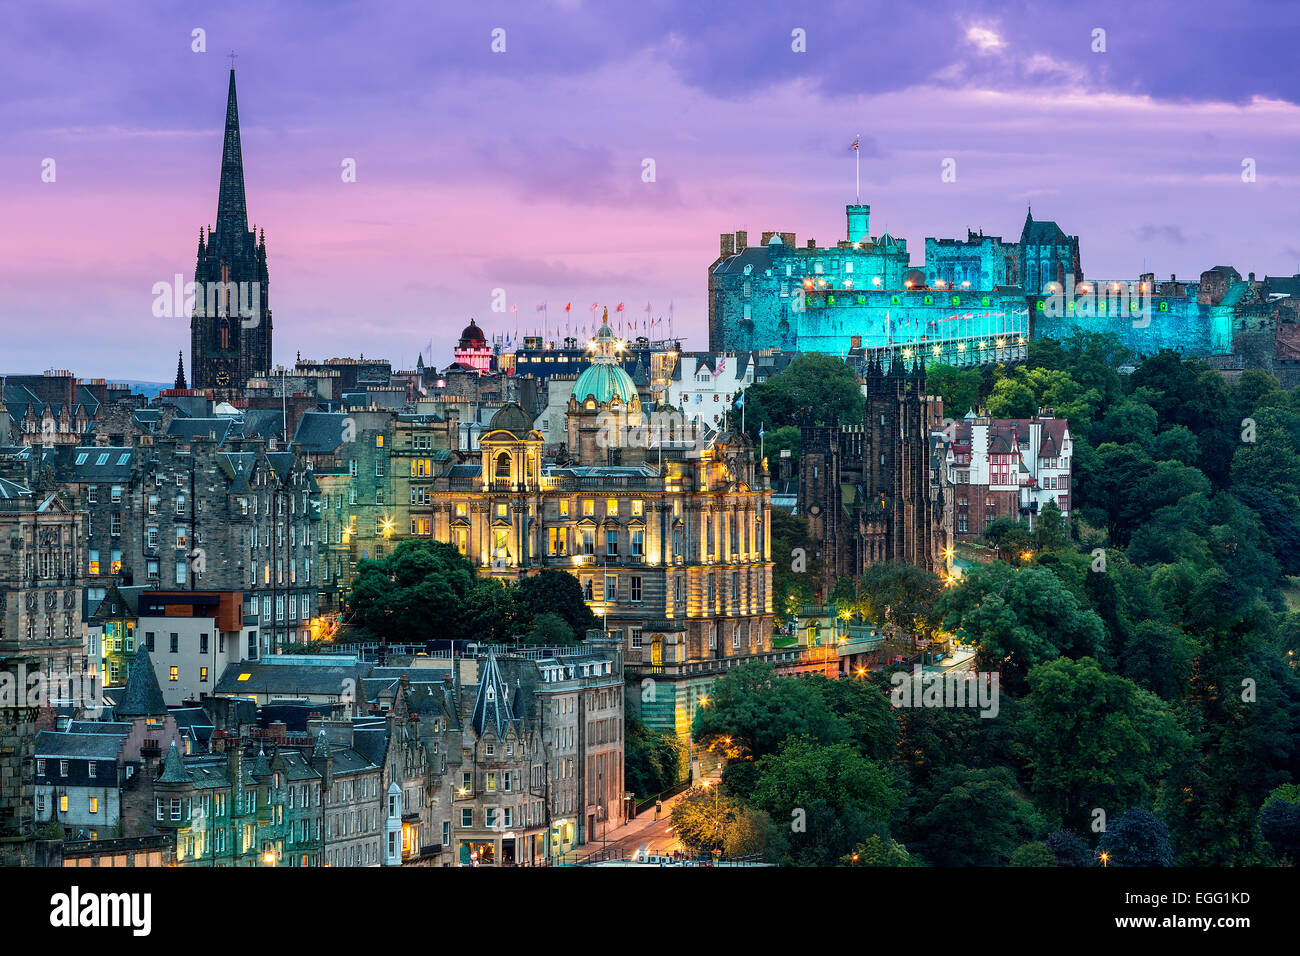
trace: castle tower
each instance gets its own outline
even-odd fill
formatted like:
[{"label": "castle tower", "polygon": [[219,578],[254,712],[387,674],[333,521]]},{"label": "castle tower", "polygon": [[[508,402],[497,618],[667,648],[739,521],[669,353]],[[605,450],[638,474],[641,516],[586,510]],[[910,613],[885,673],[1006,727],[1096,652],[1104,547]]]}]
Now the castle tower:
[{"label": "castle tower", "polygon": [[272,351],[272,318],[268,303],[268,278],[264,231],[259,238],[248,226],[234,69],[230,73],[216,225],[204,237],[201,231],[195,274],[195,303],[191,323],[191,379],[195,388],[214,388],[221,398],[235,397],[253,375],[270,371]]}]

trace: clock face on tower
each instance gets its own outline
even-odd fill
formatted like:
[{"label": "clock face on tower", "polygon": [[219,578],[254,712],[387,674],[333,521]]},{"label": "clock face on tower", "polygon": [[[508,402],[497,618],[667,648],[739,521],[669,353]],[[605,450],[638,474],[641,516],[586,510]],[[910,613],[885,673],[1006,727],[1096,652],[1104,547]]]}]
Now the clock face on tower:
[{"label": "clock face on tower", "polygon": [[216,373],[215,378],[216,384],[220,387],[225,387],[229,386],[231,380],[228,370],[224,368],[219,368]]}]

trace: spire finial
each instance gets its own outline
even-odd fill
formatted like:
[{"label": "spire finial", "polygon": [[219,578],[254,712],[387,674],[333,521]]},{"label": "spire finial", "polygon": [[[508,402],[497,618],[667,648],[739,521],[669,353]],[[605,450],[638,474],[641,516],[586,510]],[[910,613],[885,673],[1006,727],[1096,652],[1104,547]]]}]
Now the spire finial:
[{"label": "spire finial", "polygon": [[233,73],[235,66],[235,60],[237,57],[237,53],[233,50],[227,55],[231,62],[231,70]]}]

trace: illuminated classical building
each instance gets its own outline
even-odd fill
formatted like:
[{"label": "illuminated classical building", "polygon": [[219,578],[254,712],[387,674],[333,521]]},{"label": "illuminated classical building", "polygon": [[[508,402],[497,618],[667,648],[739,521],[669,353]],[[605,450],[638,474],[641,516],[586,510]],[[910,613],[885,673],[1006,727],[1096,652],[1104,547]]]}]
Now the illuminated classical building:
[{"label": "illuminated classical building", "polygon": [[[669,420],[672,414],[644,408],[631,379],[618,363],[619,341],[606,322],[593,343],[594,360],[571,387],[565,456],[544,461],[543,436],[518,404],[506,404],[492,419],[475,453],[440,458],[430,454],[427,466],[433,474],[427,499],[410,506],[412,523],[457,546],[485,574],[514,579],[550,567],[576,575],[592,610],[603,619],[609,636],[623,643],[630,672],[659,673],[680,665],[770,652],[772,622],[768,476],[745,435],[729,430],[701,446],[657,429],[657,415]],[[665,725],[682,725],[682,707],[674,708],[672,680],[661,680]]]}]

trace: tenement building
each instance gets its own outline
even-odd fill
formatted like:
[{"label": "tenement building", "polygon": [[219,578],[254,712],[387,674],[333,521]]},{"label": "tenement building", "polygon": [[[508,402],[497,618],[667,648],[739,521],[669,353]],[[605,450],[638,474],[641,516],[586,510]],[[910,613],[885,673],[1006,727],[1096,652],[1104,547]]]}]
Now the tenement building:
[{"label": "tenement building", "polygon": [[98,674],[89,667],[85,647],[85,627],[82,611],[82,592],[85,581],[86,513],[67,497],[50,489],[43,480],[36,490],[0,478],[0,655],[29,658],[28,674],[38,670],[45,676],[47,690],[62,704],[74,706],[94,705],[100,689]]},{"label": "tenement building", "polygon": [[222,443],[219,430],[229,422],[213,418],[210,424],[182,436],[144,437],[134,447],[58,446],[43,453],[57,480],[89,514],[79,555],[89,595],[87,613],[97,607],[111,584],[188,590],[244,592],[247,629],[264,651],[306,639],[316,604],[315,538],[319,515],[319,492],[305,457],[296,450],[278,450],[259,438]]}]

